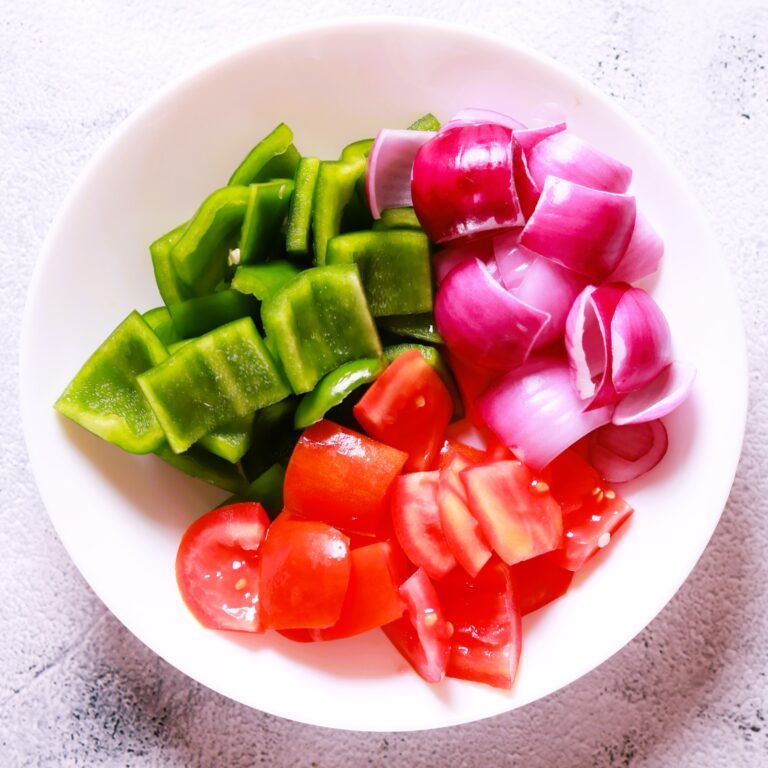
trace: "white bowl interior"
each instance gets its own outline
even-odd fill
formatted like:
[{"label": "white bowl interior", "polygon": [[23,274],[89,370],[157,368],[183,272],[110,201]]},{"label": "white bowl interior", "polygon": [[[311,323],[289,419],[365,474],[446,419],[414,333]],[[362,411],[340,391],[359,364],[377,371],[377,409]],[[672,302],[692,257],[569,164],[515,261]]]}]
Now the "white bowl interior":
[{"label": "white bowl interior", "polygon": [[[86,170],[60,212],[37,265],[26,312],[22,345],[22,402],[25,431],[35,476],[53,523],[77,566],[103,601],[134,634],[174,666],[213,689],[255,708],[303,722],[348,729],[413,730],[466,722],[515,708],[562,687],[600,664],[635,636],[666,604],[694,566],[714,530],[729,491],[740,450],[745,416],[746,378],[742,328],[729,277],[706,222],[686,186],[635,123],[596,90],[549,61],[490,37],[432,23],[393,20],[343,23],[304,29],[263,42],[218,62],[169,87],[122,126]],[[491,107],[529,120],[548,102],[560,106],[573,130],[635,168],[633,192],[666,241],[666,258],[652,291],[670,319],[677,357],[696,363],[698,376],[692,398],[668,420],[671,451],[655,472],[626,489],[637,513],[607,551],[578,578],[568,596],[527,619],[520,673],[512,693],[452,680],[431,687],[419,679],[379,633],[317,646],[294,645],[276,635],[249,637],[203,630],[185,609],[174,583],[174,557],[183,528],[223,495],[149,457],[130,457],[57,416],[51,405],[84,360],[129,311],[159,305],[147,245],[191,214],[206,194],[224,183],[245,152],[280,120],[290,124],[300,151],[334,158],[346,142],[375,134],[378,128],[404,126],[427,110],[444,119],[463,106]]]}]

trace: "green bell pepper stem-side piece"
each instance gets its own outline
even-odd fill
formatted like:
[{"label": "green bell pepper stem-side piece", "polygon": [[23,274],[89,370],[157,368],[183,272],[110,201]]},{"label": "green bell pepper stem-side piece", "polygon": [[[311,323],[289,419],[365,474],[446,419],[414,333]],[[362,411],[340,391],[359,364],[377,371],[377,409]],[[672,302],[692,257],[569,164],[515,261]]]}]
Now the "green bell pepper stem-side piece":
[{"label": "green bell pepper stem-side piece", "polygon": [[349,161],[323,161],[320,165],[313,203],[312,222],[315,265],[325,265],[327,244],[329,240],[339,234],[344,211],[355,193],[355,184],[365,173],[366,162],[364,157],[358,157]]},{"label": "green bell pepper stem-side piece", "polygon": [[108,442],[114,443],[128,452],[141,454],[153,452],[164,442],[163,430],[137,383],[137,377],[165,360],[169,356],[164,345],[138,313],[134,311],[118,326],[90,357],[67,387],[54,406],[59,412]]},{"label": "green bell pepper stem-side piece", "polygon": [[330,409],[338,405],[350,394],[359,387],[372,382],[377,378],[383,369],[382,360],[375,358],[367,358],[346,363],[327,374],[321,379],[312,391],[303,396],[296,411],[294,419],[294,426],[298,429],[303,429],[321,420]]},{"label": "green bell pepper stem-side piece", "polygon": [[286,227],[286,250],[291,257],[303,259],[308,255],[310,246],[310,230],[313,208],[313,202],[320,166],[320,160],[315,157],[303,157],[298,163],[294,179],[294,189],[290,204]]},{"label": "green bell pepper stem-side piece", "polygon": [[239,494],[246,493],[248,488],[248,482],[235,465],[210,453],[199,446],[192,446],[188,451],[178,454],[173,452],[166,442],[154,452],[158,457],[180,471],[231,493]]},{"label": "green bell pepper stem-side piece", "polygon": [[249,480],[255,479],[275,463],[287,464],[300,435],[293,427],[294,414],[298,403],[298,398],[291,396],[277,403],[259,410],[255,413],[251,434],[251,447],[241,460],[242,468]]},{"label": "green bell pepper stem-side piece", "polygon": [[427,113],[415,121],[408,127],[408,130],[433,131],[438,131],[441,126],[440,121],[431,113]]},{"label": "green bell pepper stem-side piece", "polygon": [[376,320],[379,327],[392,333],[432,344],[444,344],[443,340],[436,328],[433,313],[423,313],[425,314],[382,317]]},{"label": "green bell pepper stem-side piece", "polygon": [[[293,133],[285,123],[281,123],[252,149],[233,173],[228,182],[229,186],[240,185],[248,185],[263,179],[265,173],[272,174],[277,170],[283,170],[272,161],[288,152],[289,148],[293,148],[293,153],[298,154],[292,145]],[[283,178],[289,178],[293,176],[293,169],[288,173],[280,173],[279,176]],[[289,164],[292,158],[287,158]],[[268,167],[271,162],[273,167]],[[273,174],[270,178],[276,178]]]},{"label": "green bell pepper stem-side piece", "polygon": [[161,297],[164,303],[169,306],[192,297],[193,292],[179,277],[171,257],[171,252],[174,246],[188,226],[187,221],[156,240],[149,247],[152,261],[156,284]]},{"label": "green bell pepper stem-side piece", "polygon": [[205,200],[171,250],[171,260],[177,274],[193,295],[198,296],[212,292],[226,275],[229,250],[241,228],[248,206],[250,191],[248,186],[230,186],[215,191]]},{"label": "green bell pepper stem-side piece", "polygon": [[144,312],[142,316],[145,321],[150,327],[167,349],[172,344],[179,342],[181,338],[174,325],[170,312],[166,306],[162,306]]},{"label": "green bell pepper stem-side piece", "polygon": [[327,264],[355,263],[358,267],[371,314],[375,317],[398,315],[411,315],[430,312],[433,306],[433,295],[429,240],[423,233],[405,230],[374,231],[355,232],[339,235],[329,241],[326,259]]},{"label": "green bell pepper stem-side piece", "polygon": [[421,226],[416,216],[413,208],[405,207],[400,208],[394,208],[384,209],[381,214],[381,218],[377,220],[373,223],[373,230],[380,230],[403,229],[422,231]]},{"label": "green bell pepper stem-side piece", "polygon": [[251,446],[251,430],[255,414],[251,413],[220,426],[200,439],[197,443],[211,453],[224,459],[233,464],[239,461]]},{"label": "green bell pepper stem-side piece", "polygon": [[243,222],[239,244],[240,255],[239,264],[265,261],[276,248],[281,229],[286,217],[293,189],[293,180],[280,180],[250,185],[248,205]]},{"label": "green bell pepper stem-side piece", "polygon": [[366,301],[357,267],[353,263],[312,268],[305,270],[262,304],[262,318],[266,335],[275,346],[289,382],[295,393],[299,394],[310,391],[325,374],[351,360],[381,356],[381,344]]},{"label": "green bell pepper stem-side piece", "polygon": [[165,433],[167,441],[174,452],[181,453],[205,435],[221,426],[286,397],[290,391],[260,337],[251,318],[242,318],[216,329],[186,344],[164,362],[138,377],[139,383]]},{"label": "green bell pepper stem-side piece", "polygon": [[190,339],[199,336],[236,319],[256,315],[258,311],[258,302],[252,297],[235,290],[223,290],[209,295],[191,299],[170,306],[168,310],[179,338]]},{"label": "green bell pepper stem-side piece", "polygon": [[260,301],[264,301],[279,290],[288,282],[299,274],[299,269],[289,262],[284,260],[278,260],[262,264],[239,266],[234,274],[231,284],[232,288],[244,294],[250,294]]},{"label": "green bell pepper stem-side piece", "polygon": [[383,358],[386,364],[390,364],[402,354],[416,348],[422,355],[425,360],[438,374],[448,390],[454,405],[453,421],[460,419],[464,417],[464,407],[460,392],[452,373],[438,349],[432,346],[414,343],[403,343],[383,348]]}]

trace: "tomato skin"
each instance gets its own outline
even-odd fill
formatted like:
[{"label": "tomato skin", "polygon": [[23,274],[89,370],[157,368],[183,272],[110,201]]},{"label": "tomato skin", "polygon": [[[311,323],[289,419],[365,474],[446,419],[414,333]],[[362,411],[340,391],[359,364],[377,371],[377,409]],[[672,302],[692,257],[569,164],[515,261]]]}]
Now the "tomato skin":
[{"label": "tomato skin", "polygon": [[562,511],[545,485],[541,485],[531,470],[519,461],[502,461],[491,464],[471,467],[460,473],[466,488],[470,510],[478,521],[485,538],[505,563],[512,565],[560,547],[562,534]]},{"label": "tomato skin", "polygon": [[455,457],[460,457],[469,465],[483,464],[487,459],[484,451],[451,438],[446,438],[440,451],[438,464],[438,468],[442,469],[450,464]]},{"label": "tomato skin", "polygon": [[383,626],[382,630],[405,659],[409,662],[419,675],[428,682],[440,682],[444,676],[450,650],[449,642],[450,629],[446,623],[439,598],[434,586],[423,569],[419,568],[400,588],[400,594],[405,603],[405,615],[396,621]]},{"label": "tomato skin", "polygon": [[518,563],[510,569],[520,612],[522,616],[537,610],[565,594],[573,579],[573,572],[565,569],[560,565],[561,551],[555,551]]},{"label": "tomato skin", "polygon": [[473,579],[460,569],[455,569],[436,585],[446,619],[452,625],[453,631],[450,642],[450,654],[446,669],[446,676],[484,683],[503,689],[510,689],[515,677],[520,656],[522,632],[521,617],[516,601],[513,582],[509,568],[497,558],[493,558]]},{"label": "tomato skin", "polygon": [[600,488],[604,483],[599,473],[581,456],[574,449],[567,449],[546,466],[542,472],[542,477],[549,485],[552,495],[561,506],[564,515],[579,508],[593,496],[593,491]]},{"label": "tomato skin", "polygon": [[266,625],[274,629],[323,628],[332,626],[339,618],[349,582],[350,572],[349,541],[340,531],[325,523],[293,519],[281,520],[279,516],[269,530],[262,546],[260,565],[261,602]]},{"label": "tomato skin", "polygon": [[394,530],[398,541],[405,555],[417,566],[423,569],[429,577],[439,579],[455,567],[456,561],[448,545],[441,524],[437,498],[440,473],[435,471],[411,473],[399,476],[395,483],[392,502],[392,517]]},{"label": "tomato skin", "polygon": [[353,409],[355,417],[367,433],[385,443],[408,453],[405,469],[412,472],[428,470],[436,465],[445,431],[453,414],[453,405],[450,394],[437,373],[424,359],[419,350],[410,350],[396,358],[370,387]]},{"label": "tomato skin", "polygon": [[390,486],[401,470],[407,458],[405,453],[361,434],[324,420],[306,429],[299,440],[288,464],[284,486],[285,507],[307,519],[321,521],[345,531],[366,535],[375,534],[388,510]]},{"label": "tomato skin", "polygon": [[269,518],[261,505],[254,502],[242,502],[221,507],[204,514],[189,526],[181,539],[175,564],[178,587],[187,606],[200,623],[209,628],[253,632],[259,632],[264,630],[259,601],[259,556],[269,523]]}]

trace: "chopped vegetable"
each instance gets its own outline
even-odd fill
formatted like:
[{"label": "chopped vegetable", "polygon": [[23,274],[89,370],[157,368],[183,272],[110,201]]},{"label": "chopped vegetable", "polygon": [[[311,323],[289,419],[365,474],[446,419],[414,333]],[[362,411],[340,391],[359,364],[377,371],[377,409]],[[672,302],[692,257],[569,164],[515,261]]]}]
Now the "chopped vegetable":
[{"label": "chopped vegetable", "polygon": [[276,293],[285,285],[299,274],[299,270],[292,264],[284,260],[276,260],[262,264],[238,266],[232,279],[231,284],[232,289],[241,293],[254,295],[259,301],[264,301]]},{"label": "chopped vegetable", "polygon": [[302,157],[297,166],[294,181],[294,191],[291,199],[286,226],[286,250],[291,257],[304,259],[308,256],[310,248],[310,232],[313,210],[313,202],[320,166],[320,160],[315,157]]},{"label": "chopped vegetable", "polygon": [[247,207],[242,225],[239,243],[239,264],[246,264],[263,261],[274,254],[278,247],[278,238],[287,214],[293,191],[293,181],[281,180],[250,185],[249,190]]},{"label": "chopped vegetable", "polygon": [[233,173],[229,181],[229,185],[247,185],[276,178],[293,178],[294,168],[298,161],[298,154],[292,144],[293,134],[290,128],[284,123],[280,123],[277,127],[253,148]]},{"label": "chopped vegetable", "polygon": [[213,330],[222,325],[241,318],[257,315],[258,305],[252,298],[236,290],[224,290],[208,295],[190,299],[171,305],[168,311],[179,339],[191,339]]},{"label": "chopped vegetable", "polygon": [[668,446],[667,432],[661,421],[655,420],[645,422],[620,426],[608,424],[593,432],[589,437],[589,455],[590,461],[608,482],[618,483],[627,482],[644,474],[658,464],[667,452]]}]

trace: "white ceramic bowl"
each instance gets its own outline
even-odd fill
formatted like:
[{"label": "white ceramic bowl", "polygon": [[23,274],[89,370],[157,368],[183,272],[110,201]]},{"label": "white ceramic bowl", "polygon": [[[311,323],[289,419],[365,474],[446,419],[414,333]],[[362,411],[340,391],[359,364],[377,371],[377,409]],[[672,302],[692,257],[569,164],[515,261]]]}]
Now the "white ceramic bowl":
[{"label": "white ceramic bowl", "polygon": [[[430,22],[378,19],[313,26],[283,34],[226,57],[169,86],[126,121],[87,167],[60,211],[37,264],[26,311],[22,342],[21,377],[23,418],[32,465],[44,502],[62,541],[89,584],[121,622],[168,662],[212,689],[255,708],[303,722],[346,729],[415,730],[467,722],[513,709],[551,693],[595,668],[632,639],[668,602],[698,560],[716,525],[728,495],[740,451],[746,408],[746,373],[743,333],[731,282],[710,229],[688,188],[638,125],[596,89],[548,59],[492,37]],[[222,184],[247,150],[280,120],[292,126],[300,151],[332,158],[350,140],[375,134],[378,128],[404,126],[429,109],[445,120],[462,106],[482,106],[509,112],[525,120],[546,103],[559,104],[572,129],[635,168],[633,192],[666,241],[667,255],[653,293],[670,318],[677,358],[695,362],[699,373],[692,398],[668,420],[672,448],[662,465],[626,491],[637,512],[606,553],[576,579],[568,596],[525,620],[520,674],[511,693],[453,680],[431,687],[417,677],[378,631],[356,639],[308,646],[293,644],[273,634],[249,637],[203,630],[188,613],[176,589],[173,557],[185,526],[222,495],[178,473],[153,457],[130,457],[56,415],[51,404],[90,353],[131,309],[158,306],[147,243],[190,215],[206,194]]]}]

